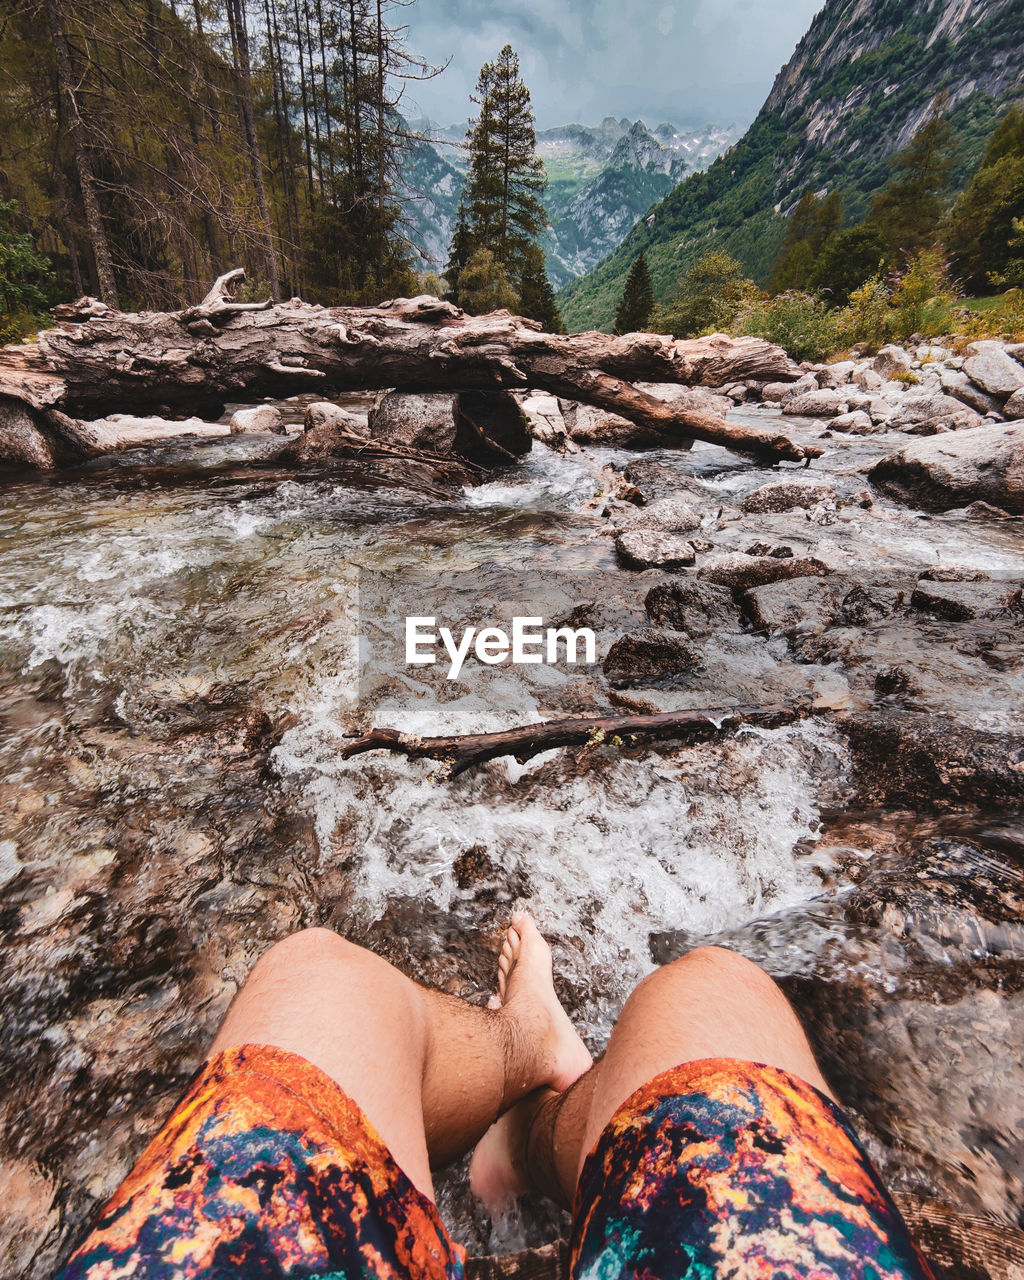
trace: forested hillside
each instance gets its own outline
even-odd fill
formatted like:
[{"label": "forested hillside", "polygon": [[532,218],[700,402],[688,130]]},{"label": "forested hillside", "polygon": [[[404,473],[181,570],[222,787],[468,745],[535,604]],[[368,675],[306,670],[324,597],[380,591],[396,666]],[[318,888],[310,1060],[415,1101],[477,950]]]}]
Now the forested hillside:
[{"label": "forested hillside", "polygon": [[566,287],[558,298],[566,322],[572,329],[611,325],[630,266],[642,248],[646,254],[657,295],[664,297],[687,267],[712,248],[729,252],[758,283],[765,283],[785,231],[787,217],[805,191],[840,191],[848,222],[857,221],[891,175],[888,158],[907,144],[942,94],[958,140],[949,193],[961,187],[982,156],[986,141],[1006,107],[1024,91],[1024,67],[1020,55],[1024,0],[993,0],[985,5],[957,0],[828,0],[778,78],[758,117],[739,143],[704,172],[686,179],[640,221],[615,252],[586,277]]},{"label": "forested hillside", "polygon": [[391,17],[400,0],[122,0],[110,5],[72,4],[67,0],[8,0],[0,30],[0,243],[30,242],[53,263],[34,283],[48,301],[88,292],[125,307],[173,305],[200,297],[216,274],[238,264],[276,297],[298,292],[315,301],[375,301],[410,284],[407,250],[396,229],[401,211],[394,195],[403,127],[395,109],[401,80],[426,71],[406,50]]}]

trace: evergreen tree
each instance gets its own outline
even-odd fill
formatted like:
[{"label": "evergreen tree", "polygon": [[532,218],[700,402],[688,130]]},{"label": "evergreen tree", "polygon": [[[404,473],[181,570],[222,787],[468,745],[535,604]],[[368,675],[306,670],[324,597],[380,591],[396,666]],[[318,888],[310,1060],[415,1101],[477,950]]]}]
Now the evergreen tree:
[{"label": "evergreen tree", "polygon": [[541,323],[545,332],[559,334],[565,332],[553,289],[547,275],[545,267],[545,254],[539,245],[532,245],[527,249],[526,263],[519,281],[519,309],[521,314]]},{"label": "evergreen tree", "polygon": [[488,247],[480,247],[473,252],[460,275],[460,305],[471,314],[483,314],[500,309],[515,310],[519,304],[519,295],[503,266]]},{"label": "evergreen tree", "polygon": [[615,318],[614,332],[618,334],[642,331],[649,320],[655,304],[654,292],[645,254],[641,251],[630,270]]},{"label": "evergreen tree", "polygon": [[[529,92],[519,73],[518,57],[509,44],[504,46],[497,59],[482,66],[472,99],[479,111],[469,131],[469,169],[453,237],[446,274],[450,298],[465,309],[479,312],[489,298],[506,295],[506,284],[517,295],[511,306],[558,332],[561,325],[537,236],[548,222],[540,197],[546,186],[542,163],[535,154],[535,130]],[[472,284],[466,285],[466,275],[472,262]],[[500,270],[501,279],[495,283],[494,270]],[[478,257],[482,249],[491,257]]]},{"label": "evergreen tree", "polygon": [[774,294],[794,289],[803,290],[809,286],[818,257],[832,236],[841,229],[843,220],[842,199],[838,190],[831,190],[822,201],[814,191],[807,192],[798,203],[791,217],[768,282],[768,291]]},{"label": "evergreen tree", "polygon": [[943,211],[941,194],[948,184],[953,165],[952,150],[955,133],[944,112],[945,101],[940,99],[909,145],[891,160],[895,175],[891,182],[875,196],[866,222],[879,230],[889,257],[894,259],[898,254],[909,255],[935,242],[939,235]]},{"label": "evergreen tree", "polygon": [[945,230],[945,240],[953,256],[956,271],[973,290],[986,292],[1005,283],[1015,283],[1020,255],[1014,224],[1024,217],[1024,110],[1016,106],[1007,112],[993,133],[980,164],[950,213]]}]

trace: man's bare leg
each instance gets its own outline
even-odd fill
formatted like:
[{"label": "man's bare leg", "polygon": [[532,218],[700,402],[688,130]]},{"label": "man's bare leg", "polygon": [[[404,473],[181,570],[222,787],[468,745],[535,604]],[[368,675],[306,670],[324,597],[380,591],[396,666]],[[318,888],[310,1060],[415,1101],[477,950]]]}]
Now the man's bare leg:
[{"label": "man's bare leg", "polygon": [[711,947],[698,949],[647,977],[628,998],[602,1058],[564,1094],[546,1087],[527,1098],[503,1117],[478,1145],[471,1167],[471,1185],[484,1202],[496,1206],[529,1189],[570,1208],[583,1161],[616,1111],[635,1090],[661,1072],[685,1062],[705,1058],[735,1058],[783,1068],[830,1095],[798,1019],[780,989],[759,967],[730,951]]},{"label": "man's bare leg", "polygon": [[363,1110],[403,1170],[421,1191],[432,1196],[431,1170],[467,1152],[502,1112],[541,1085],[565,1090],[590,1064],[590,1056],[558,1001],[552,984],[550,951],[530,918],[520,915],[505,949],[504,1001],[499,1009],[483,1009],[417,985],[380,957],[325,929],[308,929],[275,945],[259,960],[229,1010],[210,1052],[250,1043],[272,1045],[298,1054],[330,1075]]}]

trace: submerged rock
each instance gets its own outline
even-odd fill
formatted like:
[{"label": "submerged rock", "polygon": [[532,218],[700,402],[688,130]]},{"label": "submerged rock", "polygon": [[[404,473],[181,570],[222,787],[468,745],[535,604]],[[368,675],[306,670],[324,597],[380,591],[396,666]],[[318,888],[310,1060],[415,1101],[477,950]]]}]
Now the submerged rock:
[{"label": "submerged rock", "polygon": [[1024,514],[1024,424],[1009,423],[981,427],[915,443],[880,460],[869,473],[869,479],[875,487],[907,504],[935,511],[943,511],[981,501],[1013,514]]},{"label": "submerged rock", "polygon": [[689,579],[658,584],[648,592],[644,604],[648,617],[658,627],[687,634],[693,638],[702,637],[722,628],[736,628],[739,624],[739,611],[733,600],[732,592],[725,587],[698,580]]},{"label": "submerged rock", "polygon": [[649,628],[642,628],[619,638],[613,643],[603,663],[604,674],[613,683],[633,683],[637,681],[686,674],[698,668],[702,661],[701,651],[690,643],[688,637]]},{"label": "submerged rock", "polygon": [[819,578],[800,578],[771,583],[745,591],[742,598],[744,608],[756,628],[767,633],[780,632],[789,635],[823,630],[834,622],[838,615],[848,583]]},{"label": "submerged rock", "polygon": [[1002,619],[1011,615],[1024,622],[1024,605],[1022,599],[1021,584],[989,581],[929,581],[921,579],[912,595],[911,603],[914,608],[954,621],[981,619]]},{"label": "submerged rock", "polygon": [[734,589],[740,589],[758,586],[786,579],[805,577],[824,577],[833,571],[821,560],[811,557],[799,557],[779,558],[772,556],[752,556],[741,553],[729,553],[715,557],[704,564],[698,571],[698,578]]}]

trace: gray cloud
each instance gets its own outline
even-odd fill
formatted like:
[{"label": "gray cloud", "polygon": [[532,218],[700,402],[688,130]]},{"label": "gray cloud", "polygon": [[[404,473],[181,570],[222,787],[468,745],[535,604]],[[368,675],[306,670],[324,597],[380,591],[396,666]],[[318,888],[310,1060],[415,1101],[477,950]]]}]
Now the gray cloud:
[{"label": "gray cloud", "polygon": [[405,104],[408,115],[417,107],[444,125],[471,115],[470,95],[482,62],[493,58],[506,41],[516,49],[540,127],[573,121],[593,124],[606,115],[643,117],[651,126],[667,118],[679,124],[751,120],[822,0],[587,0],[419,0],[403,12],[410,48],[438,64],[451,57],[449,68],[434,81],[407,86]]}]

